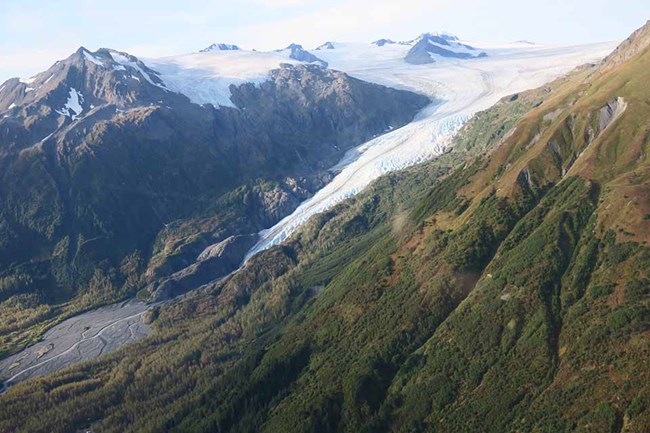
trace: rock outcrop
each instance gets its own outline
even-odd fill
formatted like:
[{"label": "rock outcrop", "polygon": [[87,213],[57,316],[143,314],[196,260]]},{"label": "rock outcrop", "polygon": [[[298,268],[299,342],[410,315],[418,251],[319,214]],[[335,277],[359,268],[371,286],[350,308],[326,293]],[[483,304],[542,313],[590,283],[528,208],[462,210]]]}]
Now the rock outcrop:
[{"label": "rock outcrop", "polygon": [[214,281],[225,276],[239,267],[245,254],[257,241],[257,235],[245,235],[241,236],[231,236],[220,242],[205,249],[198,257],[195,263],[175,273],[171,277],[156,281],[147,288],[152,300],[158,301],[171,298],[189,290]]}]

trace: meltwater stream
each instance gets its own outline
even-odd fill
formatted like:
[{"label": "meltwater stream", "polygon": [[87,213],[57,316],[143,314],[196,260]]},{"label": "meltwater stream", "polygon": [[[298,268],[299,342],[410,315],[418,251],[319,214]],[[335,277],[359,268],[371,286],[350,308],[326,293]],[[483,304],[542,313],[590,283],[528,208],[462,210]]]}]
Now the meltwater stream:
[{"label": "meltwater stream", "polygon": [[45,333],[41,341],[20,352],[0,361],[0,380],[2,380],[1,392],[11,385],[33,377],[59,370],[73,363],[94,358],[117,349],[128,342],[137,340],[148,335],[151,328],[141,320],[142,316],[151,305],[132,300],[103,307],[77,315],[62,322]]}]

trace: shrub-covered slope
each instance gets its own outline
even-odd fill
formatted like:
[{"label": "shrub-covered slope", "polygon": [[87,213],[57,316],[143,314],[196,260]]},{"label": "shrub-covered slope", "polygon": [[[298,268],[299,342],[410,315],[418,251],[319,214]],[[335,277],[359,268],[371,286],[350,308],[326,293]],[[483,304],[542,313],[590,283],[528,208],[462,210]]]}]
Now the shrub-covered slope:
[{"label": "shrub-covered slope", "polygon": [[650,49],[614,67],[586,67],[543,88],[516,95],[477,115],[460,133],[453,150],[434,162],[379,179],[364,193],[315,218],[286,244],[255,256],[244,269],[219,283],[159,310],[154,336],[97,361],[16,385],[1,396],[0,431],[69,431],[89,427],[96,431],[347,432],[647,432],[650,428],[650,264],[649,233]]}]

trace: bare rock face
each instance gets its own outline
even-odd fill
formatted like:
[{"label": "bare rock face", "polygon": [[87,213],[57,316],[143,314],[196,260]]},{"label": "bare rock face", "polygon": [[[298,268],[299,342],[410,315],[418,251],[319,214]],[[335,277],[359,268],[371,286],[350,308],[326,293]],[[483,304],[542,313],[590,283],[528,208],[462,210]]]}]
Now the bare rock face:
[{"label": "bare rock face", "polygon": [[627,105],[624,99],[619,97],[609,102],[603,107],[599,110],[598,123],[598,135],[603,131],[627,109]]},{"label": "bare rock face", "polygon": [[251,243],[256,241],[256,236],[252,235],[247,236],[231,236],[220,242],[207,248],[201,253],[197,259],[200,263],[212,259],[216,259],[239,262],[241,254],[247,252],[250,247]]},{"label": "bare rock face", "polygon": [[224,240],[208,247],[199,255],[196,262],[184,269],[175,273],[169,278],[153,283],[148,289],[152,299],[157,301],[170,298],[191,289],[221,278],[238,268],[247,251],[257,242],[257,235],[246,235],[242,236],[231,236]]},{"label": "bare rock face", "polygon": [[406,124],[429,100],[422,96],[367,83],[316,65],[282,66],[260,85],[231,86],[232,100],[238,108],[203,106],[192,103],[186,96],[169,90],[158,74],[132,55],[107,49],[91,52],[81,47],[76,53],[29,80],[12,79],[0,86],[0,274],[13,284],[0,294],[0,303],[12,295],[40,290],[48,302],[66,301],[84,288],[98,269],[110,276],[113,287],[128,291],[135,280],[150,283],[190,267],[205,248],[228,238],[255,233],[281,219],[328,180],[327,170],[349,149],[394,126]]}]

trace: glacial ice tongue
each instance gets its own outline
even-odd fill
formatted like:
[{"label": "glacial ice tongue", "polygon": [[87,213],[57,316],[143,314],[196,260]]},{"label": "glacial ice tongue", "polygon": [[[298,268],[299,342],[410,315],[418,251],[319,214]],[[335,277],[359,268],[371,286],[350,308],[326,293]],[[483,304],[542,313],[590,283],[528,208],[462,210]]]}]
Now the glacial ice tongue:
[{"label": "glacial ice tongue", "polygon": [[568,72],[579,65],[600,60],[616,46],[615,42],[569,47],[511,46],[482,47],[478,44],[473,44],[477,49],[489,51],[490,57],[470,60],[444,59],[434,64],[424,65],[409,65],[402,60],[409,47],[396,44],[378,47],[370,44],[339,44],[336,50],[319,50],[318,55],[334,69],[341,70],[357,78],[397,88],[410,90],[427,95],[437,102],[422,110],[410,124],[369,141],[348,152],[332,170],[339,172],[330,183],[304,202],[291,214],[272,227],[259,233],[260,240],[248,253],[245,260],[260,252],[284,241],[312,216],[327,210],[344,200],[357,194],[381,175],[429,160],[441,154],[452,142],[453,137],[466,121],[479,111],[487,109],[505,96],[540,86]]}]

